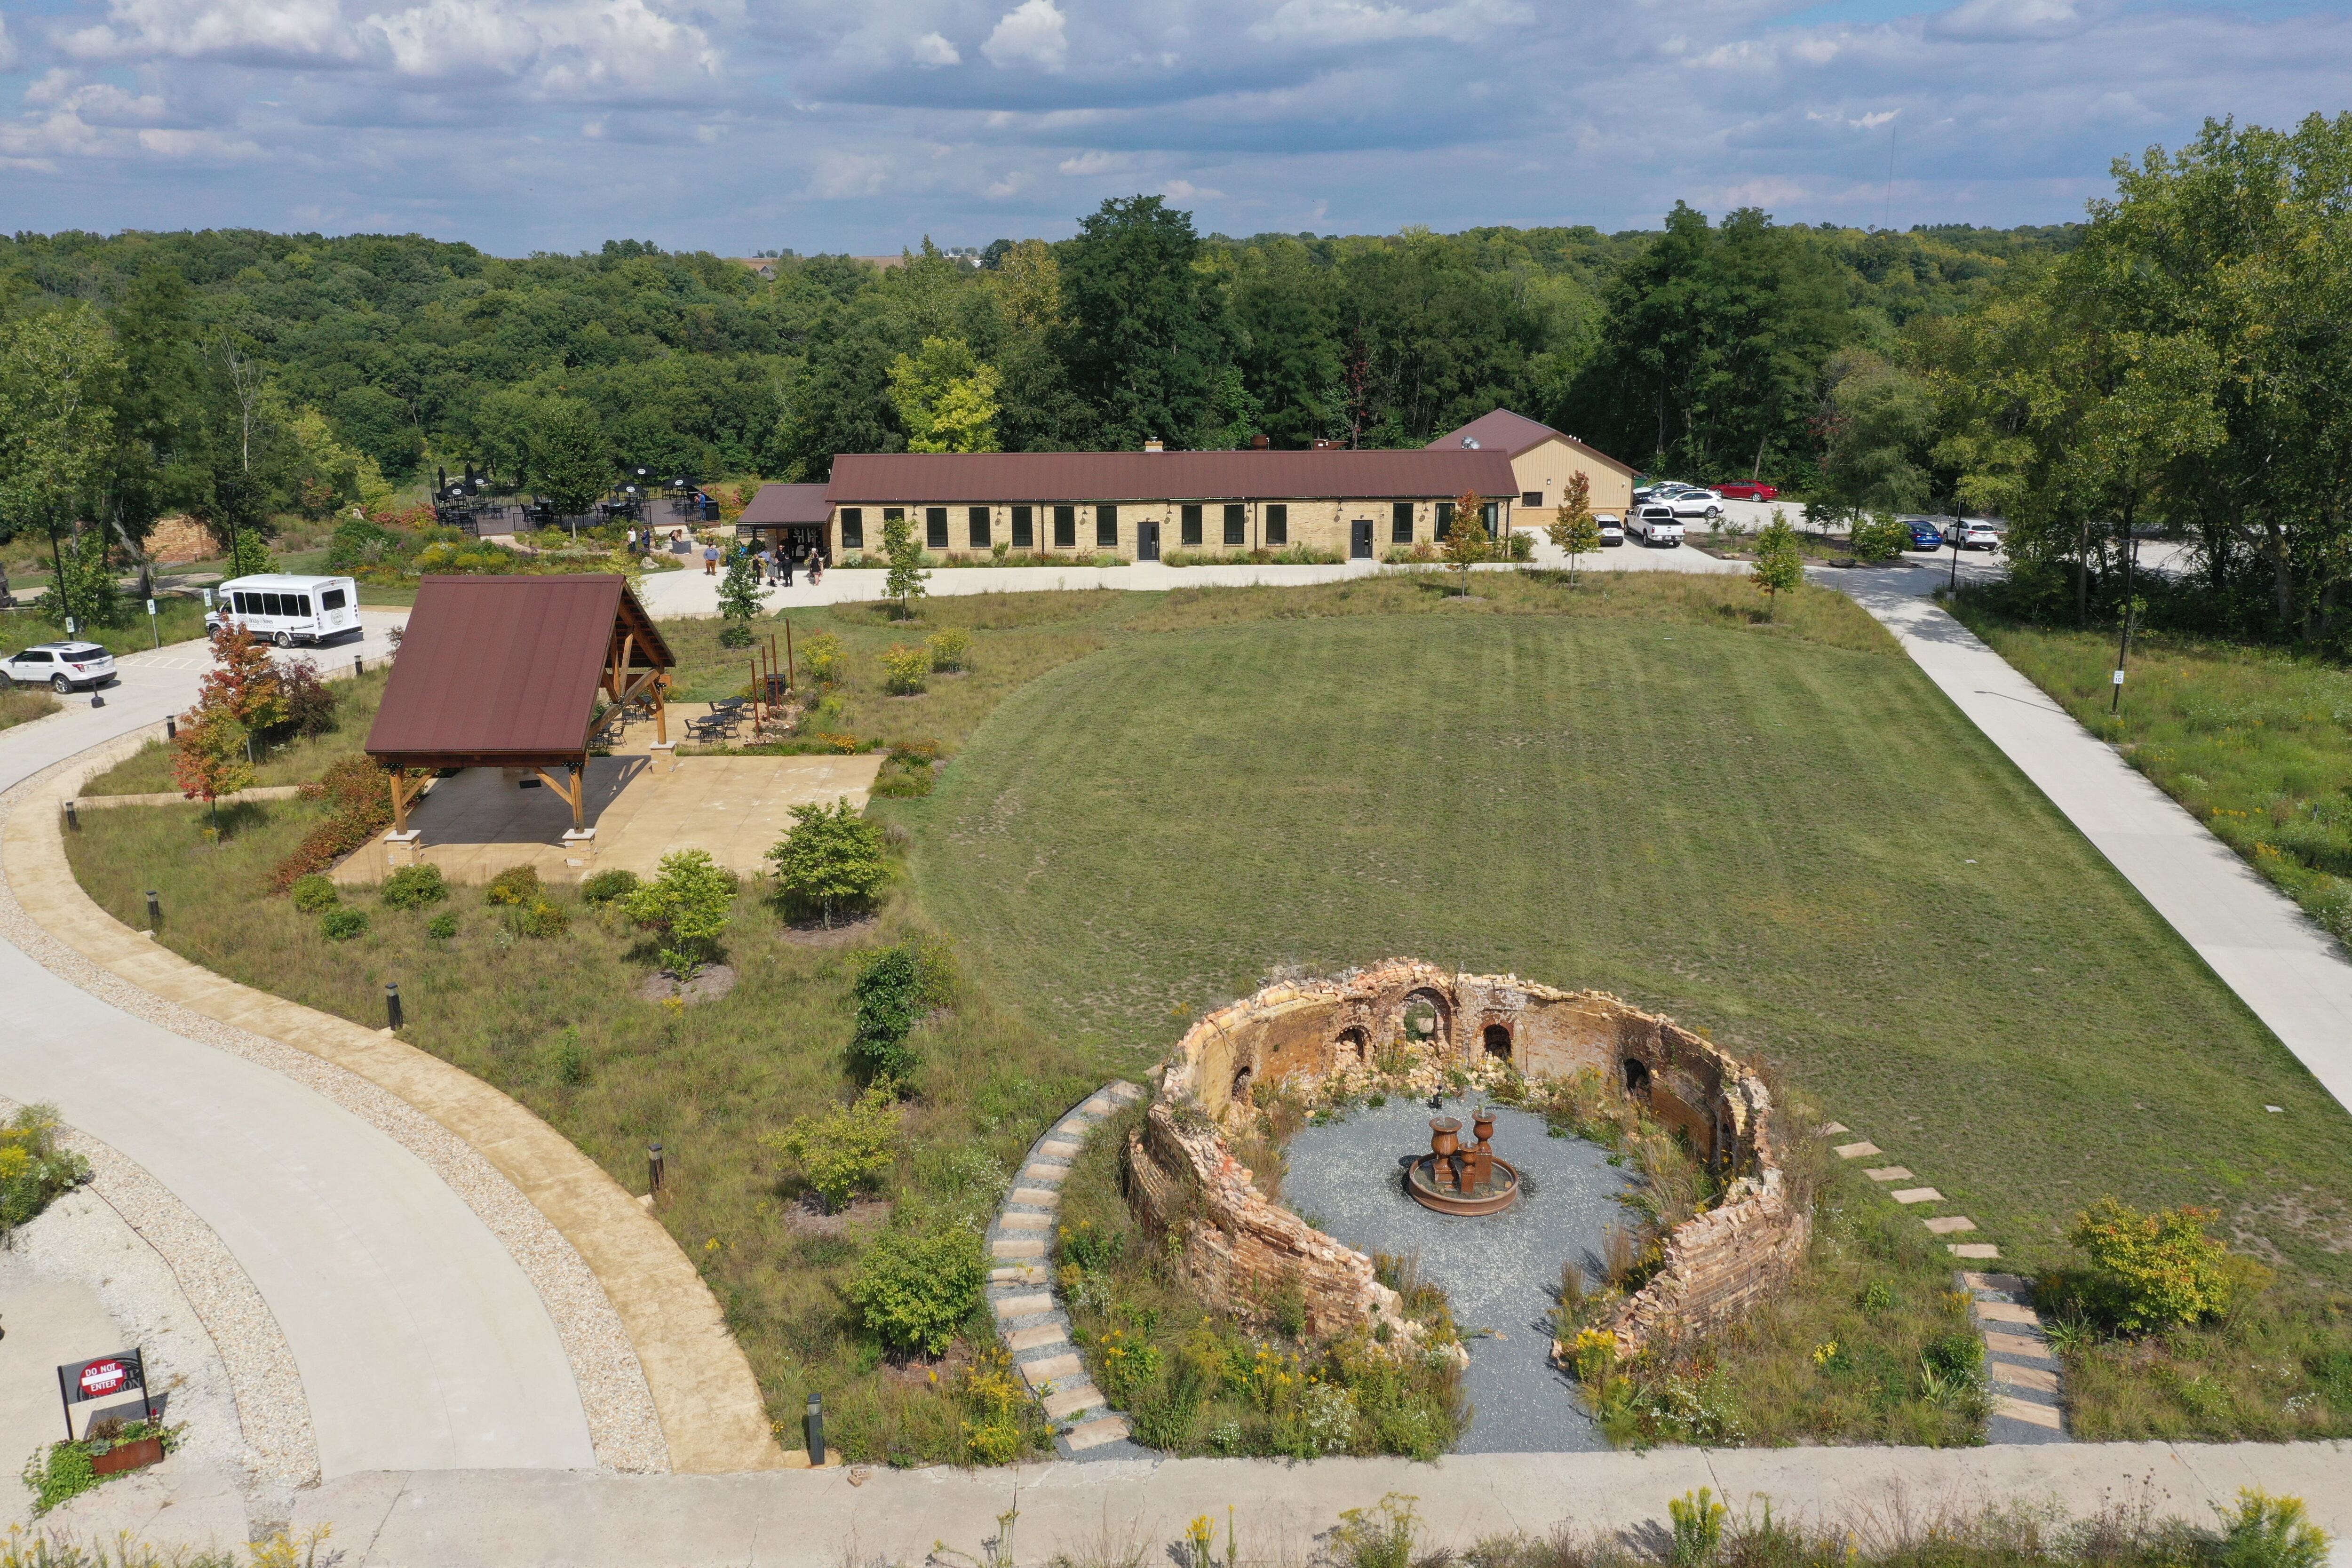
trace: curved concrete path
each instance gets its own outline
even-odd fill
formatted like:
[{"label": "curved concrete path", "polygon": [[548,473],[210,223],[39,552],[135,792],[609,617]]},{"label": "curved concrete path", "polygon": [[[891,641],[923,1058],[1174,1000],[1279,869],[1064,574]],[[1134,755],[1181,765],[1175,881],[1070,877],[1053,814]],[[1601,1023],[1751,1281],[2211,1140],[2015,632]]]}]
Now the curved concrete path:
[{"label": "curved concrete path", "polygon": [[[1922,669],[2116,868],[2342,1105],[2352,1110],[2352,967],[2336,943],[2200,823],[1927,595],[1948,581],[1945,571],[1896,568],[1814,572],[1813,580],[1848,593],[1891,630]],[[1963,580],[1987,574],[1987,566],[1963,565]]]},{"label": "curved concrete path", "polygon": [[[0,986],[10,1026],[0,1032],[0,1091],[18,1100],[56,1102],[67,1121],[121,1151],[179,1196],[219,1237],[266,1300],[301,1373],[324,1476],[404,1468],[593,1467],[594,1455],[575,1379],[545,1306],[507,1248],[429,1166],[366,1121],[280,1074],[127,1014],[36,963],[14,944],[0,944]],[[65,712],[0,734],[0,786],[13,786],[99,742],[142,729],[192,702],[203,665],[199,644],[131,661],[102,710],[79,698]]]}]

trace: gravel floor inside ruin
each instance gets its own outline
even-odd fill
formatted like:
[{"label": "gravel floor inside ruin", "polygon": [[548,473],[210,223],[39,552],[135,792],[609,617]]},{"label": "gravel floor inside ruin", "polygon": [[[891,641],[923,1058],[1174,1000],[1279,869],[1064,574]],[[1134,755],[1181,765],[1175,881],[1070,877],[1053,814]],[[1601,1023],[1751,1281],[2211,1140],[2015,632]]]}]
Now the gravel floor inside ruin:
[{"label": "gravel floor inside ruin", "polygon": [[[1402,1176],[1407,1160],[1429,1150],[1431,1111],[1423,1099],[1355,1109],[1336,1124],[1303,1127],[1289,1142],[1282,1202],[1325,1232],[1362,1251],[1419,1257],[1423,1277],[1446,1289],[1471,1356],[1464,1384],[1475,1414],[1455,1451],[1464,1453],[1596,1450],[1608,1447],[1567,1377],[1549,1363],[1550,1322],[1562,1261],[1577,1258],[1589,1280],[1598,1276],[1605,1230],[1624,1214],[1614,1196],[1634,1184],[1629,1174],[1607,1163],[1607,1150],[1580,1139],[1549,1137],[1540,1116],[1497,1107],[1494,1151],[1522,1173],[1522,1196],[1508,1211],[1488,1216],[1448,1216],[1423,1207],[1404,1193]],[[1457,1097],[1447,1101],[1444,1113],[1462,1119],[1465,1140],[1475,1102]]]}]

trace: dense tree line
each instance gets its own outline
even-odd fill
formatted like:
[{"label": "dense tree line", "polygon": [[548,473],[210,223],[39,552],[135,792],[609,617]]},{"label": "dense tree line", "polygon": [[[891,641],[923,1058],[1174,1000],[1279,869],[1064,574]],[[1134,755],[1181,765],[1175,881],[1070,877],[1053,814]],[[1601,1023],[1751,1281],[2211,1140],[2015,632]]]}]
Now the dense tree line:
[{"label": "dense tree line", "polygon": [[1853,344],[1887,352],[1907,321],[1975,307],[2023,259],[2063,251],[2074,230],[1923,230],[1903,235],[1784,226],[1748,211],[1716,224],[1679,207],[1662,235],[1494,228],[1453,235],[1199,237],[1186,214],[1141,196],[1106,203],[1068,242],[999,241],[979,268],[929,245],[889,269],[839,257],[781,257],[772,281],[730,259],[616,240],[593,254],[507,259],[419,237],[282,235],[254,232],[20,235],[0,242],[0,401],[10,426],[47,434],[0,451],[0,530],[101,524],[118,548],[134,549],[157,516],[187,510],[220,523],[376,504],[436,465],[483,465],[506,482],[581,500],[618,470],[821,478],[839,450],[1123,447],[1154,436],[1178,446],[1415,443],[1502,404],[1566,426],[1638,463],[1808,478],[1823,364]]}]

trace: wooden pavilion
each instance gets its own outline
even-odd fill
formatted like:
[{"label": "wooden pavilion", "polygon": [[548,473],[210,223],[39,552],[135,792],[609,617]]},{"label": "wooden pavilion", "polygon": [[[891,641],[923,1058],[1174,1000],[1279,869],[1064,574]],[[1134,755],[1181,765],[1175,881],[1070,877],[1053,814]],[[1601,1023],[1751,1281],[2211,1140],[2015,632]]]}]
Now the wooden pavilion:
[{"label": "wooden pavilion", "polygon": [[652,619],[619,574],[513,576],[439,575],[424,577],[365,752],[393,770],[394,833],[404,837],[415,793],[403,770],[490,767],[530,769],[572,806],[574,832],[586,833],[584,776],[600,717],[598,696],[611,705],[648,705],[661,742],[667,742],[665,694],[676,658]]}]

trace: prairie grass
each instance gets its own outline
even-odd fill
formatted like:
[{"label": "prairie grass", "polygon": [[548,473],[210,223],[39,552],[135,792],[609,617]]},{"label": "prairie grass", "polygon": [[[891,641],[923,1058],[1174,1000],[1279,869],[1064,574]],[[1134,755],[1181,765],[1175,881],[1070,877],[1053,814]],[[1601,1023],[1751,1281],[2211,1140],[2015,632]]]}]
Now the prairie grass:
[{"label": "prairie grass", "polygon": [[[123,593],[121,625],[110,627],[94,627],[83,621],[74,635],[77,639],[99,643],[118,657],[154,649],[158,630],[163,645],[204,638],[205,607],[200,596],[189,592],[158,595],[156,622],[152,627],[142,601],[130,592]],[[27,646],[67,638],[61,617],[52,617],[44,608],[12,610],[0,619],[0,648],[11,653]]]},{"label": "prairie grass", "polygon": [[46,689],[12,686],[0,691],[0,731],[59,710],[63,704],[54,693]]},{"label": "prairie grass", "polygon": [[[314,782],[334,760],[360,750],[374,720],[389,677],[389,666],[380,665],[358,676],[332,680],[325,686],[337,698],[334,728],[318,736],[297,738],[261,749],[253,784],[265,786]],[[149,794],[173,791],[171,746],[161,739],[150,741],[121,763],[87,782],[80,793],[85,795]]]}]

